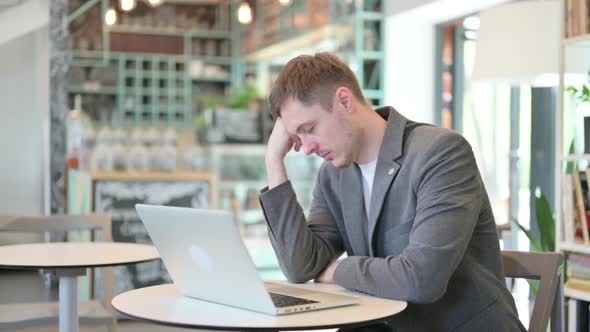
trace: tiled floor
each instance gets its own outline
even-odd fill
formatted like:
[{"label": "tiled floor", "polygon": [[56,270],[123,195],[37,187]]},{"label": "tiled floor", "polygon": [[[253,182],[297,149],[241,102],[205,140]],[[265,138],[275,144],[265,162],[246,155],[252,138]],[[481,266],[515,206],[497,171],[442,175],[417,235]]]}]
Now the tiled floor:
[{"label": "tiled floor", "polygon": [[[123,321],[118,324],[118,332],[178,332],[199,331],[181,328],[174,328],[132,321]],[[45,327],[30,329],[26,329],[15,331],[16,332],[54,332],[58,330],[57,326],[52,327],[51,326]],[[107,329],[103,327],[92,327],[80,326],[80,332],[107,332]]]},{"label": "tiled floor", "polygon": [[[44,302],[52,299],[56,299],[56,294],[55,290],[49,291],[44,287],[43,282],[38,272],[17,271],[12,271],[0,270],[0,304],[24,302]],[[166,332],[197,331],[183,328],[174,328],[124,319],[119,322],[118,327],[118,332]],[[49,326],[45,327],[18,330],[18,332],[54,332],[58,330],[58,326]],[[95,327],[81,326],[80,332],[106,332],[108,329],[101,327]]]}]

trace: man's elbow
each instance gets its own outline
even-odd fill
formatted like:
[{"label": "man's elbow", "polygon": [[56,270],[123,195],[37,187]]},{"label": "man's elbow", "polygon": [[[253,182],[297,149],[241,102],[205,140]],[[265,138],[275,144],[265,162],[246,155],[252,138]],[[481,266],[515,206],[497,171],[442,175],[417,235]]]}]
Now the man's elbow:
[{"label": "man's elbow", "polygon": [[285,276],[288,282],[290,283],[294,283],[298,284],[300,283],[304,283],[314,278],[311,278],[302,274],[285,274]]},{"label": "man's elbow", "polygon": [[316,277],[312,273],[300,270],[291,270],[283,269],[283,273],[289,283],[304,283],[309,281],[315,278]]},{"label": "man's elbow", "polygon": [[437,284],[432,282],[428,285],[423,285],[416,288],[414,292],[411,295],[410,293],[407,301],[411,303],[422,304],[428,304],[433,303],[437,301],[443,297],[446,291],[446,284],[442,285],[442,283]]}]

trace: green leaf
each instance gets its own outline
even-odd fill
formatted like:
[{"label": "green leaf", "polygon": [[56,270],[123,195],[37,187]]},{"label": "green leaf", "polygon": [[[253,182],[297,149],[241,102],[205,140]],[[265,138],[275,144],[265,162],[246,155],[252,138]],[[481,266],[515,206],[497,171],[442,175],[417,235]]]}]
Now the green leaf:
[{"label": "green leaf", "polygon": [[517,220],[513,220],[513,221],[521,231],[523,231],[529,240],[532,247],[534,251],[541,252],[541,246],[540,246],[532,233],[518,222]]},{"label": "green leaf", "polygon": [[578,93],[578,89],[574,88],[576,87],[570,86],[569,85],[566,90],[569,95],[574,96]]},{"label": "green leaf", "polygon": [[534,294],[538,294],[538,287],[537,282],[536,284],[533,280],[527,279],[526,279],[529,284],[530,287],[534,293]]},{"label": "green leaf", "polygon": [[543,251],[547,251],[551,252],[554,251],[555,245],[555,220],[549,203],[547,199],[543,193],[537,187],[536,193],[538,193],[536,196],[536,212],[537,222],[539,229],[541,237],[541,247]]},{"label": "green leaf", "polygon": [[[575,162],[573,161],[569,161],[567,162],[566,163],[566,171],[565,169],[566,174],[572,174],[575,168]],[[575,141],[576,140],[572,139],[569,149],[568,155],[573,155],[575,152]]]}]

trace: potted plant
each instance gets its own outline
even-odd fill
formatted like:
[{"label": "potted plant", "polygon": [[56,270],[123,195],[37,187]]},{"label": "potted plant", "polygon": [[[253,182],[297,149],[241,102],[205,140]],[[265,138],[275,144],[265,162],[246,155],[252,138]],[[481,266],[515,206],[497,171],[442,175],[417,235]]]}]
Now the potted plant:
[{"label": "potted plant", "polygon": [[[535,191],[535,203],[536,221],[539,231],[540,237],[538,240],[534,234],[515,219],[513,221],[518,228],[525,233],[530,242],[531,248],[533,251],[544,252],[555,252],[555,221],[554,214],[546,197],[538,186]],[[572,174],[575,168],[574,162],[567,162],[565,170],[566,174]],[[528,280],[529,283],[535,294],[538,292],[538,284]],[[569,148],[569,154],[574,154],[574,141],[572,141]]]},{"label": "potted plant", "polygon": [[568,94],[573,97],[576,103],[576,131],[578,134],[578,139],[583,140],[584,144],[584,153],[590,153],[590,70],[586,77],[586,82],[582,83],[580,87],[568,86],[567,89]]},{"label": "potted plant", "polygon": [[583,85],[579,88],[573,87],[574,86],[569,86],[567,87],[567,91],[570,95],[575,97],[579,103],[585,103],[590,102],[590,71],[588,71],[586,82],[582,84]]},{"label": "potted plant", "polygon": [[218,124],[225,136],[226,142],[245,143],[257,143],[261,142],[262,138],[259,118],[258,105],[261,96],[256,86],[247,83],[239,89],[234,90],[228,97],[228,101],[225,107],[221,107],[217,112],[217,116]]}]

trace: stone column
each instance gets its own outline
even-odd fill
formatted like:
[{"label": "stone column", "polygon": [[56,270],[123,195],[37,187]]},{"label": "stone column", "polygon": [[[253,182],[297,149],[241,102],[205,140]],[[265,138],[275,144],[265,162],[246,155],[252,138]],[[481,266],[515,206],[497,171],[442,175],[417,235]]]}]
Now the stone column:
[{"label": "stone column", "polygon": [[49,30],[50,82],[49,86],[50,104],[50,181],[50,198],[51,214],[64,213],[66,209],[66,119],[68,110],[66,84],[66,75],[68,70],[67,53],[68,25],[67,17],[68,13],[68,0],[50,0],[49,11]]}]

